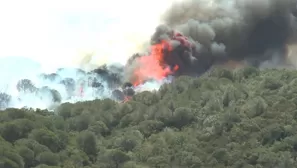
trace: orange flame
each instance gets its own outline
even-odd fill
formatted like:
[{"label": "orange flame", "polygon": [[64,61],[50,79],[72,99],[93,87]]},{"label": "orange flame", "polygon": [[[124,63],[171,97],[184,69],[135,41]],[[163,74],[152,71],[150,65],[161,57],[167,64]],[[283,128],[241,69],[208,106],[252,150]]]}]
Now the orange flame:
[{"label": "orange flame", "polygon": [[121,101],[121,103],[125,103],[131,100],[133,98],[130,96],[125,96],[123,101]]},{"label": "orange flame", "polygon": [[165,64],[164,57],[165,57],[164,50],[166,50],[169,52],[173,50],[172,46],[167,42],[167,41],[163,40],[159,43],[151,46],[151,54],[147,56],[144,56],[137,58],[137,62],[139,66],[134,70],[134,81],[132,82],[134,86],[136,86],[142,83],[146,80],[148,79],[161,80],[167,76],[173,73],[179,69],[179,65],[175,65],[172,71],[169,66]]},{"label": "orange flame", "polygon": [[82,97],[84,96],[84,88],[82,84],[79,89],[79,96]]}]

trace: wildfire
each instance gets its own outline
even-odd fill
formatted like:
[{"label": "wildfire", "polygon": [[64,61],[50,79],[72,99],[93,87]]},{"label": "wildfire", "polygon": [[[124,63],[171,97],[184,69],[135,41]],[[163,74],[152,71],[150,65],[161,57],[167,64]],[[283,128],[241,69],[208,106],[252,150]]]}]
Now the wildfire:
[{"label": "wildfire", "polygon": [[175,65],[172,69],[164,62],[164,57],[167,55],[163,53],[166,51],[170,52],[174,48],[165,40],[163,40],[159,43],[151,46],[151,54],[137,58],[138,67],[134,70],[134,78],[133,85],[136,86],[144,82],[144,81],[149,79],[160,80],[164,79],[167,76],[173,73],[178,70],[179,66]]}]

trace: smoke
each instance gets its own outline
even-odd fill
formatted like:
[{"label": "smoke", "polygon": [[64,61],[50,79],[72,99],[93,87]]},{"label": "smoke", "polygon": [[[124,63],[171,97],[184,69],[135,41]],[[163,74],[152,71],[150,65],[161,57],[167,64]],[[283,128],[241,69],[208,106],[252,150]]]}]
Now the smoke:
[{"label": "smoke", "polygon": [[[36,108],[52,110],[61,104],[66,102],[75,103],[75,102],[109,98],[120,102],[125,100],[132,96],[137,92],[146,91],[150,91],[158,89],[163,83],[169,81],[151,81],[141,84],[135,88],[129,83],[124,83],[124,74],[123,72],[124,66],[120,64],[104,65],[90,71],[86,71],[79,68],[60,68],[53,72],[49,73],[45,73],[42,69],[40,64],[29,59],[17,57],[0,58],[2,66],[3,77],[1,82],[0,99],[0,109],[10,108],[8,107],[21,108],[25,107],[30,108]],[[23,66],[17,66],[13,64],[21,61]]]},{"label": "smoke", "polygon": [[[124,64],[132,53],[143,50],[144,46],[148,46],[147,42],[154,29],[159,23],[160,15],[163,11],[171,2],[171,0],[157,1],[142,1],[130,0],[121,2],[112,0],[104,3],[95,0],[83,1],[72,1],[68,0],[60,1],[55,0],[40,2],[36,0],[30,0],[25,3],[17,0],[13,0],[8,2],[1,2],[0,9],[2,25],[0,33],[1,37],[0,41],[1,47],[0,51],[1,67],[0,99],[1,107],[18,107],[49,108],[64,102],[72,102],[90,100],[97,98],[115,97],[112,94],[115,88],[123,91],[122,86],[111,86],[110,82],[109,73],[121,76],[123,65],[109,66],[106,71],[110,72],[102,75],[90,74],[90,71],[106,64],[110,65],[116,63]],[[26,79],[30,80],[36,89],[34,92],[20,92],[16,87],[18,83],[21,79]],[[80,83],[87,80],[85,78],[92,78],[97,81],[93,87]],[[53,101],[52,89],[59,93],[61,101]],[[48,73],[53,80],[39,76],[43,73]],[[65,88],[64,83],[73,83],[74,80],[74,90],[72,85]],[[86,72],[82,75],[76,72],[81,70]],[[84,92],[83,96],[79,95],[82,87]],[[20,56],[25,58],[15,58],[12,56]],[[63,69],[57,72],[57,68]],[[80,68],[79,70],[72,67]],[[148,89],[152,89],[151,85]],[[38,61],[33,63],[33,60]]]},{"label": "smoke", "polygon": [[[284,66],[284,64],[290,63],[287,58],[288,52],[288,46],[293,45],[296,41],[297,22],[296,15],[296,0],[214,0],[210,1],[196,0],[185,0],[183,1],[174,3],[163,15],[163,24],[158,26],[151,40],[152,45],[161,40],[169,40],[171,44],[175,43],[173,47],[175,50],[166,55],[168,64],[176,63],[181,66],[180,73],[187,74],[200,74],[208,70],[212,65],[219,64],[232,60],[237,61],[243,61],[251,65],[263,68],[267,67]],[[173,31],[179,32],[186,37],[191,45],[187,50],[184,45],[176,43],[176,41],[173,37]]]},{"label": "smoke", "polygon": [[[76,68],[67,68],[60,63],[61,68],[45,73],[43,58],[39,57],[41,64],[29,63],[24,60],[2,61],[1,84],[0,104],[1,108],[14,107],[27,107],[52,109],[64,102],[73,102],[109,98],[119,101],[127,100],[137,92],[156,90],[164,83],[171,82],[174,76],[185,75],[199,76],[215,65],[224,65],[232,67],[243,66],[247,64],[263,68],[296,66],[296,44],[297,18],[296,0],[189,0],[177,1],[171,4],[171,0],[159,2],[139,1],[131,2],[131,9],[122,8],[111,10],[119,13],[120,20],[107,27],[97,38],[99,38],[98,47],[88,47],[76,58],[65,56],[64,61],[75,62]],[[19,66],[16,62],[22,62]],[[160,21],[159,20],[161,14],[163,14]],[[89,44],[86,39],[85,43]]]}]

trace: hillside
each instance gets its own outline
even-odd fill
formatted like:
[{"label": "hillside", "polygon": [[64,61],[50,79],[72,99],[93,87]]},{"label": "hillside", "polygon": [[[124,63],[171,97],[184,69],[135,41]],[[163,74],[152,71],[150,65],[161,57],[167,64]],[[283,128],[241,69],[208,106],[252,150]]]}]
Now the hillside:
[{"label": "hillside", "polygon": [[223,69],[216,69],[198,79],[185,76],[180,77],[170,84],[163,85],[158,93],[144,92],[136,95],[127,103],[119,104],[111,100],[97,100],[72,104],[62,104],[54,113],[43,110],[21,109],[10,109],[0,112],[0,168],[27,168],[31,167],[42,168],[163,168],[220,168],[224,167],[235,168],[289,168],[297,167],[297,71],[281,70],[272,69],[260,71],[255,68],[248,67],[234,71]]}]

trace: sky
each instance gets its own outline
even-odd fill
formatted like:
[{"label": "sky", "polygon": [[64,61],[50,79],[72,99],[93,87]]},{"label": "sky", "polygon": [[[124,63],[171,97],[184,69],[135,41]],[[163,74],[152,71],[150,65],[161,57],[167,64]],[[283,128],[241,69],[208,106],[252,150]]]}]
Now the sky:
[{"label": "sky", "polygon": [[171,0],[133,0],[110,0],[106,1],[102,0],[12,0],[0,1],[0,58],[15,57],[24,57],[32,59],[40,63],[44,69],[50,71],[56,68],[67,66],[76,66],[85,53],[95,53],[92,62],[95,64],[100,64],[114,62],[124,63],[129,56],[138,49],[138,45],[149,39],[149,35],[153,33],[155,27],[159,22],[160,15],[168,5]]}]

